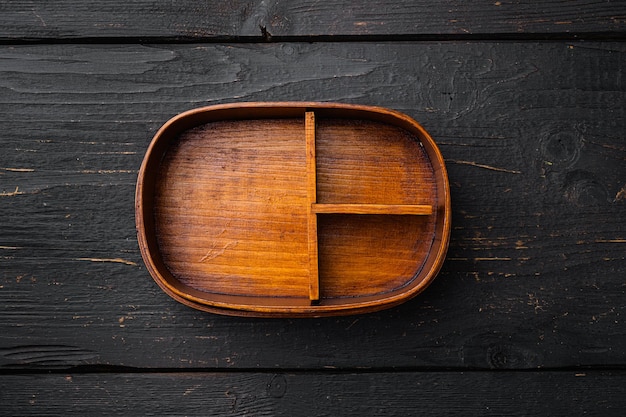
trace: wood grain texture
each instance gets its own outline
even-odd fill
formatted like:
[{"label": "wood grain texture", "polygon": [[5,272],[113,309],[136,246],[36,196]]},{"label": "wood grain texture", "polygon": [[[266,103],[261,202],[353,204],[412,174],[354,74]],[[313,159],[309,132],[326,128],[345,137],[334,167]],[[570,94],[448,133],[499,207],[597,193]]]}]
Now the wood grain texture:
[{"label": "wood grain texture", "polygon": [[4,415],[39,416],[66,415],[126,415],[130,416],[167,415],[204,416],[208,415],[259,416],[329,416],[358,415],[403,416],[419,414],[425,416],[457,415],[508,416],[582,415],[621,416],[626,403],[625,376],[623,372],[508,372],[372,373],[319,373],[303,374],[278,371],[274,373],[228,373],[70,374],[4,376],[0,381],[0,412]]},{"label": "wood grain texture", "polygon": [[279,296],[280,292],[287,297],[308,297],[309,281],[306,217],[307,205],[305,145],[303,119],[264,120],[250,120],[234,122],[225,121],[207,124],[185,132],[164,156],[154,156],[157,161],[163,159],[162,164],[145,175],[156,179],[157,188],[152,210],[155,214],[155,226],[145,233],[158,236],[160,250],[152,256],[161,257],[175,280],[191,288],[210,294]]},{"label": "wood grain texture", "polygon": [[322,214],[362,214],[417,215],[431,215],[433,212],[433,207],[430,205],[393,204],[360,204],[356,203],[350,204],[346,203],[340,204],[341,203],[333,204],[328,203],[326,204],[313,204],[312,208],[315,213]]},{"label": "wood grain texture", "polygon": [[309,298],[311,301],[318,300],[320,295],[319,284],[318,232],[317,221],[317,216],[313,209],[317,199],[316,155],[316,148],[315,113],[308,110],[305,114],[306,170],[307,206],[307,228],[309,279]]},{"label": "wood grain texture", "polygon": [[414,1],[382,0],[373,4],[369,1],[327,1],[323,2],[259,0],[249,1],[240,0],[199,2],[192,0],[169,2],[151,0],[98,2],[74,0],[51,1],[39,0],[17,0],[0,4],[0,39],[7,41],[24,41],[36,39],[127,38],[216,39],[247,37],[266,40],[294,36],[371,36],[511,34],[562,34],[573,37],[596,33],[615,33],[623,37],[626,23],[626,5],[621,0],[599,1],[505,1],[480,0],[471,3],[448,0],[434,2],[422,0]]},{"label": "wood grain texture", "polygon": [[[138,175],[135,205],[139,247],[150,274],[166,293],[187,305],[213,313],[253,317],[317,317],[372,312],[397,305],[419,294],[439,272],[449,241],[451,212],[448,181],[441,153],[423,128],[405,115],[382,108],[334,103],[291,102],[253,102],[204,107],[182,114],[168,121],[151,142]],[[394,216],[394,221],[363,221],[363,215]],[[320,230],[311,217],[340,213],[344,216],[328,216]],[[318,179],[320,183],[321,213],[316,209]],[[321,132],[315,133],[315,113],[320,116]],[[426,213],[422,205],[397,205],[402,202],[428,203]],[[431,214],[418,220],[400,214]],[[352,224],[349,235],[342,232],[345,224]],[[316,156],[315,145],[320,145],[319,160]],[[319,282],[325,283],[320,296]],[[353,205],[334,201],[353,201]],[[322,174],[317,177],[317,164]]]},{"label": "wood grain texture", "polygon": [[[449,43],[375,43],[172,45],[66,45],[8,46],[0,49],[0,324],[0,366],[16,370],[93,364],[185,368],[322,368],[449,367],[496,369],[581,366],[623,366],[626,361],[625,341],[626,149],[624,142],[626,93],[622,75],[626,49],[622,43],[559,42]],[[228,318],[196,312],[171,300],[155,286],[140,260],[133,222],[134,185],[141,158],[156,129],[171,116],[196,106],[233,100],[260,101],[305,99],[379,105],[403,111],[422,123],[439,144],[448,165],[453,201],[453,231],[448,258],[438,279],[418,299],[389,311],[364,316],[305,321]]]}]

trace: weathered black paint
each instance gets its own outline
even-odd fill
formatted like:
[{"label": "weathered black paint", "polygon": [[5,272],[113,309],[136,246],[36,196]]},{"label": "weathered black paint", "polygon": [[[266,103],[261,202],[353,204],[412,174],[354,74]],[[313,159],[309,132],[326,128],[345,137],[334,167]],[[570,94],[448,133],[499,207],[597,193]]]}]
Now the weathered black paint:
[{"label": "weathered black paint", "polygon": [[[520,13],[519,20],[489,20],[487,9],[508,7],[506,2],[465,5],[472,32],[489,33],[493,41],[372,42],[360,35],[460,34],[453,21],[381,10],[359,32],[360,8],[355,6],[352,24],[327,5],[314,9],[276,4],[273,13],[258,12],[232,2],[251,22],[219,25],[210,34],[233,36],[236,42],[141,44],[139,37],[182,37],[205,24],[189,5],[172,10],[135,1],[121,8],[124,16],[102,9],[81,20],[61,16],[87,16],[88,2],[20,3],[0,7],[18,17],[3,26],[0,73],[0,414],[43,414],[53,396],[56,402],[49,414],[84,411],[79,398],[93,398],[93,407],[114,411],[128,402],[142,405],[149,385],[153,402],[130,411],[145,415],[151,407],[179,403],[183,414],[204,414],[200,404],[212,403],[214,413],[266,412],[281,415],[305,414],[317,404],[317,414],[364,414],[363,407],[389,415],[405,415],[417,409],[439,415],[465,411],[504,414],[539,414],[558,402],[553,416],[575,410],[607,415],[623,407],[626,354],[625,298],[626,254],[626,89],[622,76],[626,48],[623,43],[624,13],[613,2],[610,14],[602,3],[544,3],[534,20]],[[316,320],[259,320],[216,316],[192,310],[171,300],[154,285],[141,261],[134,231],[133,200],[137,170],[150,139],[161,124],[175,114],[198,106],[233,101],[276,101],[281,100],[337,101],[391,107],[413,116],[433,135],[446,159],[453,197],[453,228],[448,258],[440,275],[425,293],[398,308],[369,315]],[[570,30],[571,40],[499,42],[514,25],[531,37]],[[275,42],[275,37],[318,34],[355,36],[348,42]],[[618,40],[613,42],[576,41],[576,35],[609,30]],[[273,36],[272,43],[237,43],[259,32],[259,23]],[[144,24],[131,26],[133,6],[147,9]],[[97,36],[120,37],[117,44],[93,44],[82,40]],[[171,25],[160,25],[150,12],[159,9]],[[39,45],[19,45],[30,38],[38,38]],[[449,403],[447,397],[471,399]]]}]

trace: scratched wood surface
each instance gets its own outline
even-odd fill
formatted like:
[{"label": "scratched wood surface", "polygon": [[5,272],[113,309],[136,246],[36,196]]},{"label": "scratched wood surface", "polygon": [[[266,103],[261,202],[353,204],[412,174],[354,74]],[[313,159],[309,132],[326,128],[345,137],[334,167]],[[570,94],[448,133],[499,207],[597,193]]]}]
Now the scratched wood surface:
[{"label": "scratched wood surface", "polygon": [[[388,415],[457,416],[477,415],[484,416],[621,415],[626,405],[623,386],[626,382],[625,372],[535,372],[506,372],[424,372],[417,375],[397,372],[304,374],[287,372],[251,373],[172,373],[37,375],[11,375],[0,380],[0,397],[5,415],[42,416],[75,415],[176,415],[195,416],[218,415],[249,416],[299,416]],[[23,390],[18,399],[9,397],[17,387]]]},{"label": "scratched wood surface", "polygon": [[[620,68],[624,60],[623,44],[559,43],[389,44],[160,46],[93,46],[81,45],[4,47],[0,52],[2,63],[2,205],[2,345],[13,353],[20,346],[64,346],[86,363],[139,366],[276,366],[299,367],[346,366],[493,366],[489,349],[510,349],[525,361],[502,360],[503,367],[568,366],[623,363],[626,352],[618,346],[623,340],[626,177],[623,106],[625,97]],[[189,310],[173,302],[154,285],[139,259],[133,220],[133,190],[138,167],[153,132],[170,116],[192,107],[230,99],[231,94],[239,100],[313,99],[366,103],[378,97],[377,104],[407,112],[421,122],[438,141],[449,168],[454,207],[453,230],[448,259],[439,278],[425,295],[401,308],[377,315],[325,321],[258,321],[227,319]],[[3,360],[12,366],[38,361],[24,352],[16,362],[8,352]],[[220,341],[208,345],[219,354],[206,356],[207,339]],[[160,349],[139,354],[144,343]],[[264,344],[269,351],[246,352]]]},{"label": "scratched wood surface", "polygon": [[[180,414],[200,414],[207,398],[214,399],[214,413],[297,415],[305,413],[363,415],[361,407],[386,407],[384,415],[403,415],[426,404],[433,414],[477,412],[528,415],[556,406],[555,414],[567,415],[569,410],[616,416],[624,405],[626,253],[626,87],[624,83],[623,2],[544,4],[522,30],[530,39],[501,42],[517,22],[480,17],[487,4],[466,5],[473,32],[491,33],[492,40],[447,39],[444,35],[461,31],[446,19],[435,25],[414,13],[392,24],[398,13],[368,13],[383,24],[365,26],[374,35],[441,34],[445,42],[361,37],[356,23],[368,10],[355,6],[351,19],[332,31],[332,22],[342,21],[331,8],[309,10],[272,2],[291,21],[282,35],[343,34],[351,38],[342,40],[257,42],[238,26],[218,18],[223,27],[210,32],[234,37],[231,42],[197,35],[204,43],[189,44],[175,40],[196,23],[188,5],[155,13],[171,23],[157,27],[148,2],[128,4],[126,19],[140,19],[128,11],[144,4],[144,24],[115,27],[112,5],[69,2],[14,2],[0,4],[0,115],[0,415],[81,413],[87,410],[119,410],[136,397],[134,414],[145,415],[155,406],[166,410],[176,402],[187,407]],[[167,119],[184,110],[217,102],[281,100],[336,101],[387,107],[407,113],[423,124],[439,145],[449,170],[453,204],[453,227],[448,259],[434,284],[415,300],[390,310],[361,316],[308,320],[231,318],[195,311],[173,301],[155,285],[141,262],[134,229],[133,202],[136,174],[150,138]],[[169,38],[167,43],[140,43],[140,36]],[[559,33],[559,39],[531,40],[544,33]],[[256,34],[260,13],[249,25],[251,36]],[[556,21],[571,21],[571,37]],[[286,386],[280,403],[272,395]],[[596,34],[601,41],[577,40]]]},{"label": "scratched wood surface", "polygon": [[141,0],[132,1],[112,0],[104,2],[89,0],[14,0],[0,3],[0,40],[31,41],[41,39],[120,38],[139,37],[144,39],[170,37],[176,39],[207,39],[309,36],[408,36],[487,35],[510,36],[546,34],[563,36],[569,34],[586,37],[601,34],[612,37],[623,35],[626,18],[626,2],[619,0],[570,0],[565,2],[557,0],[536,1],[532,0],[511,1],[483,0],[464,2],[452,0],[433,1],[421,0],[379,0],[375,2],[361,0],[321,1],[287,1],[265,0],[198,1],[192,0],[167,1]]}]

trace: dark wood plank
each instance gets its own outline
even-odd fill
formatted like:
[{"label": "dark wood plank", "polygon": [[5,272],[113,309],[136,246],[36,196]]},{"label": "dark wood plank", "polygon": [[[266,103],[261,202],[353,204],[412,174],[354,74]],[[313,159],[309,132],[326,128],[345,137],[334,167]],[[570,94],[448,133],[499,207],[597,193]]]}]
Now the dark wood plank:
[{"label": "dark wood plank", "polygon": [[167,2],[151,0],[94,2],[81,0],[45,1],[20,0],[0,3],[0,39],[6,40],[95,38],[100,37],[163,37],[204,39],[241,36],[261,38],[292,36],[342,35],[346,36],[375,35],[416,35],[521,34],[548,34],[625,32],[626,4],[621,0],[567,1],[485,1],[463,2],[448,0],[434,2],[425,0],[415,1],[383,0],[373,4],[369,1],[310,2],[306,1],[256,1],[201,2],[190,0]]},{"label": "dark wood plank", "polygon": [[329,416],[358,416],[369,415],[402,416],[418,414],[424,416],[458,415],[511,416],[563,416],[580,415],[621,416],[626,405],[626,379],[624,373],[589,372],[566,372],[390,373],[335,374],[251,373],[107,374],[27,375],[3,376],[0,380],[0,411],[1,415],[39,416],[62,415],[169,415],[204,416],[208,415]]},{"label": "dark wood plank", "polygon": [[[625,46],[620,43],[363,43],[118,46],[64,45],[2,47],[0,56],[0,366],[16,369],[63,367],[94,364],[147,367],[264,368],[456,367],[517,369],[589,365],[622,366],[626,363],[625,290],[626,205],[625,87],[622,80]],[[399,308],[370,315],[319,320],[256,320],[215,316],[181,306],[159,290],[143,267],[136,243],[133,215],[134,182],[143,153],[156,129],[170,117],[191,107],[234,100],[319,100],[378,105],[404,111],[422,123],[440,145],[449,170],[453,199],[453,229],[449,256],[440,275],[425,293]]]}]

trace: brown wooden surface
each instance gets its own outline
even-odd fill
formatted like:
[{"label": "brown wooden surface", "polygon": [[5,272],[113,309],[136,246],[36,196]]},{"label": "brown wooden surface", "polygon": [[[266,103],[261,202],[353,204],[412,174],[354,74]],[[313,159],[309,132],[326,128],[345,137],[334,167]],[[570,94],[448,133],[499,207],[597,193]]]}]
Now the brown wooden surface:
[{"label": "brown wooden surface", "polygon": [[321,103],[245,103],[196,109],[173,118],[161,128],[149,146],[137,181],[136,214],[140,250],[152,276],[169,295],[191,306],[223,314],[294,317],[363,313],[388,308],[414,297],[434,279],[445,256],[450,230],[450,208],[449,185],[439,150],[421,126],[406,116],[381,108]]},{"label": "brown wooden surface", "polygon": [[317,163],[316,152],[316,136],[315,113],[308,110],[305,114],[306,168],[307,210],[307,228],[309,268],[309,297],[311,301],[318,300],[320,295],[319,290],[319,262],[318,239],[317,214],[313,209],[317,201],[317,182],[316,167]]},{"label": "brown wooden surface", "polygon": [[159,168],[158,189],[154,205],[156,212],[156,230],[147,230],[158,235],[163,260],[174,276],[184,284],[209,293],[270,296],[279,289],[285,297],[308,297],[309,274],[307,249],[305,161],[302,120],[215,123],[194,131],[183,137],[166,155],[163,165]]},{"label": "brown wooden surface", "polygon": [[364,214],[395,215],[433,215],[433,208],[431,205],[403,204],[371,204],[349,203],[328,203],[326,204],[312,204],[312,211],[319,214]]}]

